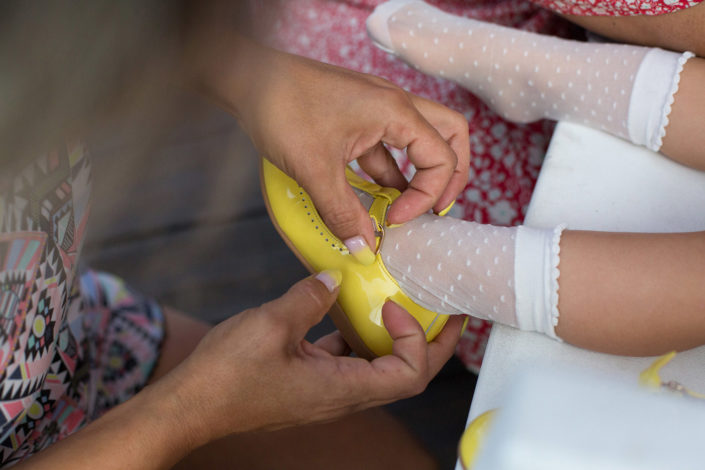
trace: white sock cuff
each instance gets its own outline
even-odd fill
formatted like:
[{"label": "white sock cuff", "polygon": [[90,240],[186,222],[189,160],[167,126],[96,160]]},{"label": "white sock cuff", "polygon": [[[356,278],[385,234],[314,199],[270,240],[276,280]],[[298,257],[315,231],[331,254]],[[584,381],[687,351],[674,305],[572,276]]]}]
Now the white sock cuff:
[{"label": "white sock cuff", "polygon": [[565,226],[560,225],[552,230],[548,229],[538,229],[522,226],[518,227],[516,238],[515,255],[515,282],[517,323],[520,329],[541,332],[552,338],[560,340],[555,333],[555,327],[558,322],[559,313],[558,308],[558,290],[560,239]]},{"label": "white sock cuff", "polygon": [[668,117],[670,113],[675,94],[678,90],[681,72],[684,65],[694,54],[690,52],[677,53],[654,48],[646,53],[636,74],[630,100],[628,116],[628,129],[630,139],[635,143],[645,146],[651,150],[656,151],[660,150],[669,120]]}]

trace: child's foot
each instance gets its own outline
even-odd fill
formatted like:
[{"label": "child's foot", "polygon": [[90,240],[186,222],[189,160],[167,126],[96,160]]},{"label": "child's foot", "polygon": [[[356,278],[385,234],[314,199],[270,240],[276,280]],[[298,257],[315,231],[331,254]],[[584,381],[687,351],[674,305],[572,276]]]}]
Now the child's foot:
[{"label": "child's foot", "polygon": [[558,318],[557,302],[558,280],[558,247],[561,231],[541,230],[524,227],[498,227],[432,215],[423,215],[399,227],[387,228],[380,251],[386,268],[407,295],[429,310],[447,314],[467,314],[528,330],[541,331],[555,338],[554,328]]}]

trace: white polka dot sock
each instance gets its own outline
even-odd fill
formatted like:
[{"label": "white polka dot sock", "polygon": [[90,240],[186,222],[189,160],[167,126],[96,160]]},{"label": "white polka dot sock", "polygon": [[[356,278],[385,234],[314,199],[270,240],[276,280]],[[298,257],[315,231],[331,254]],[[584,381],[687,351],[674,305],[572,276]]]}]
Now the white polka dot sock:
[{"label": "white polka dot sock", "polygon": [[393,0],[377,7],[367,22],[368,33],[378,46],[396,55],[425,73],[453,80],[473,92],[506,119],[519,122],[529,122],[544,118],[573,121],[606,131],[656,151],[660,149],[683,64],[694,55],[688,52],[681,54],[631,45],[588,43],[541,35],[451,15],[418,0]]},{"label": "white polka dot sock", "polygon": [[559,242],[563,227],[558,227],[554,230],[543,230],[524,227],[499,227],[426,214],[401,226],[386,229],[380,251],[386,267],[405,293],[429,310],[447,314],[466,314],[498,322],[525,330],[538,331],[556,339],[554,328],[558,320],[558,286]]}]

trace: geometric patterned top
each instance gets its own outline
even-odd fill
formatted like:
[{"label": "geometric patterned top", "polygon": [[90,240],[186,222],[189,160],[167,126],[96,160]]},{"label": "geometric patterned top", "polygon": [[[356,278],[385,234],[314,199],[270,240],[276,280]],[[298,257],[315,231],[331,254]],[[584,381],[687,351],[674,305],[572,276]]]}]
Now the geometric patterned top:
[{"label": "geometric patterned top", "polygon": [[[65,148],[47,153],[16,172],[0,171],[0,465],[18,461],[69,435],[110,407],[129,397],[144,384],[155,361],[162,334],[161,314],[156,304],[133,293],[118,279],[90,272],[77,277],[77,265],[88,219],[91,182],[89,158],[83,144],[71,143]],[[129,343],[134,336],[140,337],[136,344]]]}]

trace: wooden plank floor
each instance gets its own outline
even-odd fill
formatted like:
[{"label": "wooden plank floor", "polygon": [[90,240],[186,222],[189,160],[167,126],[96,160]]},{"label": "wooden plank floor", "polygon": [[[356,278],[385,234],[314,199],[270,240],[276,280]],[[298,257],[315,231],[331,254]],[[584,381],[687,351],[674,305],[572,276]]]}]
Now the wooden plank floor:
[{"label": "wooden plank floor", "polygon": [[164,302],[212,322],[217,322],[248,307],[255,306],[284,292],[291,282],[308,274],[280,240],[270,222],[260,196],[256,152],[231,117],[215,109],[192,109],[194,104],[190,102],[188,119],[170,123],[168,128],[123,136],[115,135],[91,145],[94,163],[94,197],[86,251],[90,264],[125,277],[135,286]]},{"label": "wooden plank floor", "polygon": [[[202,102],[185,99],[168,118],[134,126],[126,122],[116,122],[88,144],[93,157],[94,186],[92,212],[83,258],[92,267],[120,275],[136,288],[168,304],[213,323],[278,296],[297,280],[308,274],[280,239],[269,220],[260,195],[257,154],[232,117]],[[390,411],[399,416],[438,458],[442,468],[452,468],[458,439],[463,428],[476,378],[454,359],[422,395],[390,406]],[[332,323],[327,319],[309,334],[311,340],[332,330]]]}]

